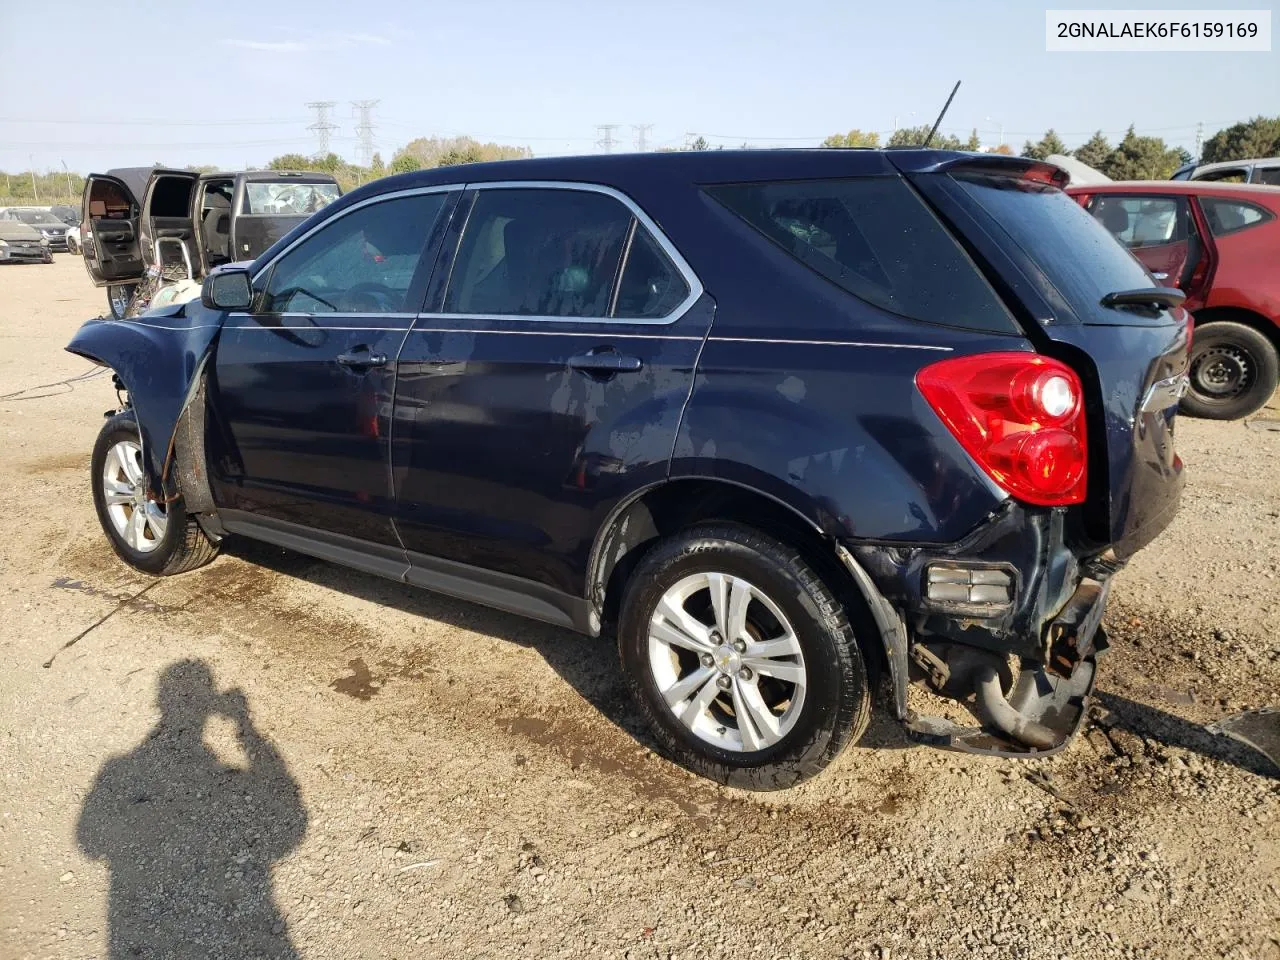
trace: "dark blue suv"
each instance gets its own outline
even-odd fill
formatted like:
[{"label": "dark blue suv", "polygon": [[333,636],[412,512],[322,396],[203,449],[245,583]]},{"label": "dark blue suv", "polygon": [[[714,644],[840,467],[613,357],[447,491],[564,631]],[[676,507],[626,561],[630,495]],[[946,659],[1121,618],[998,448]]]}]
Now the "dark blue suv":
[{"label": "dark blue suv", "polygon": [[[867,727],[873,690],[918,741],[1004,755],[1042,755],[1062,747],[1080,725],[1105,640],[1099,625],[1113,572],[1171,521],[1183,481],[1172,430],[1185,375],[1189,330],[1178,292],[1162,286],[1062,191],[1058,168],[1015,158],[913,150],[712,152],[532,160],[444,168],[380,180],[341,198],[250,263],[221,268],[206,280],[201,300],[122,321],[88,321],[67,349],[112,368],[126,402],[105,424],[93,455],[93,494],[106,535],[125,562],[152,574],[180,573],[208,561],[225,535],[250,537],[593,635],[616,635],[626,678],[659,743],[681,762],[708,776],[756,789],[790,785],[821,769]],[[963,727],[908,706],[910,681],[972,704],[977,722]]]}]

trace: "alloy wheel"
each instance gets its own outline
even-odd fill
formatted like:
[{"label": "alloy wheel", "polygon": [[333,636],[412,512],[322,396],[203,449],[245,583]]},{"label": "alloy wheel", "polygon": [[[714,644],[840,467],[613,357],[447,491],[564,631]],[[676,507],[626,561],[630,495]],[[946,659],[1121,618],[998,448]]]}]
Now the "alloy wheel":
[{"label": "alloy wheel", "polygon": [[121,440],[108,449],[103,466],[102,481],[106,512],[115,531],[131,549],[141,553],[149,553],[161,545],[167,528],[167,515],[164,507],[150,499],[147,488],[140,444],[130,440]]},{"label": "alloy wheel", "polygon": [[648,658],[654,681],[668,708],[693,735],[717,748],[737,752],[756,752],[780,742],[794,728],[804,703],[807,676],[802,649],[790,622],[778,605],[759,588],[742,578],[719,572],[702,572],[683,577],[663,594],[651,618],[648,635]]}]

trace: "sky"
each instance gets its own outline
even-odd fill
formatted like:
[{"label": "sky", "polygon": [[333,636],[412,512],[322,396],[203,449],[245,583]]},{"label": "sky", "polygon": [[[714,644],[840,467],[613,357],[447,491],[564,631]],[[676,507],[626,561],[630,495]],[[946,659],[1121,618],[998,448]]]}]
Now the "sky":
[{"label": "sky", "polygon": [[[932,122],[956,79],[963,83],[941,129],[966,137],[975,126],[988,145],[1004,139],[1016,148],[1053,126],[1072,148],[1100,128],[1115,142],[1129,125],[1194,151],[1198,121],[1205,135],[1250,116],[1280,114],[1280,53],[1046,53],[1044,6],[1027,2],[756,0],[566,0],[330,3],[325,0],[218,1],[213,3],[64,0],[55,4],[0,0],[0,170],[91,170],[139,164],[254,166],[285,152],[314,153],[317,143],[307,102],[334,100],[332,150],[355,161],[357,142],[351,100],[374,99],[375,146],[388,161],[396,148],[416,136],[459,135],[530,147],[536,155],[599,152],[600,124],[615,124],[616,149],[635,149],[635,125],[646,124],[649,148],[681,145],[691,133],[715,145],[816,146],[826,135],[855,128],[880,131]],[[1053,8],[1135,6],[1138,2],[1073,4],[1055,0]],[[1206,7],[1210,2],[1160,1],[1164,9]]]}]

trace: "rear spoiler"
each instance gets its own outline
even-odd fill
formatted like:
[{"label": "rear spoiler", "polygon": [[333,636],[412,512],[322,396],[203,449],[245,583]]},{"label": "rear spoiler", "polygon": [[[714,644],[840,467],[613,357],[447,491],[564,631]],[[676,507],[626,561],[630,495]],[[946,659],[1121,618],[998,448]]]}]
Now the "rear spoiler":
[{"label": "rear spoiler", "polygon": [[970,173],[1009,177],[1037,181],[1062,188],[1068,184],[1069,174],[1064,169],[1048,162],[999,154],[956,153],[952,151],[918,150],[885,150],[885,157],[903,173],[913,174],[932,173]]}]

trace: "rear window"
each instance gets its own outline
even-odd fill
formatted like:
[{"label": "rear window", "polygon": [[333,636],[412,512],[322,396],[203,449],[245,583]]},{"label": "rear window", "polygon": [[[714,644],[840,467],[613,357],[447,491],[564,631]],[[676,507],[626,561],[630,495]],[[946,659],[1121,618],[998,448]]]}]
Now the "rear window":
[{"label": "rear window", "polygon": [[795,258],[846,291],[878,307],[912,319],[999,333],[1017,332],[1016,325],[1002,303],[962,249],[910,187],[899,177],[754,183],[712,186],[708,193]]},{"label": "rear window", "polygon": [[281,182],[249,182],[245,184],[241,213],[247,215],[273,215],[290,216],[309,215],[318,211],[340,197],[338,185],[331,183],[301,183],[294,181]]},{"label": "rear window", "polygon": [[1200,202],[1211,232],[1215,237],[1236,232],[1264,222],[1272,218],[1273,214],[1260,207],[1246,202],[1210,197],[1201,197]]},{"label": "rear window", "polygon": [[[1155,285],[1146,268],[1115,239],[1093,216],[1056,187],[1035,181],[980,175],[955,176],[962,189],[993,217],[1013,241],[1034,262],[1083,321],[1095,319],[1102,308],[1099,303],[1105,294],[1117,291],[1149,288]],[[1107,323],[1137,322],[1129,311],[1107,310]]]}]

